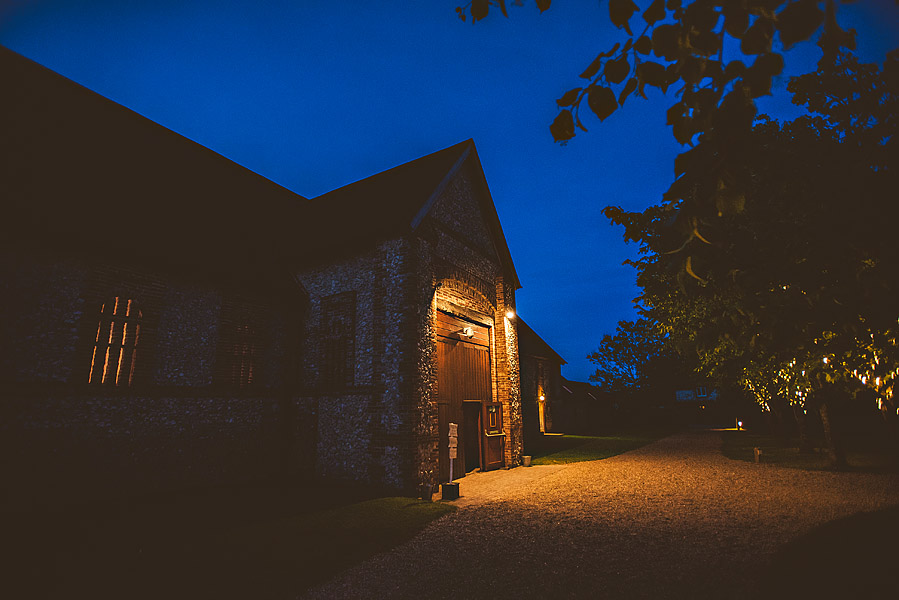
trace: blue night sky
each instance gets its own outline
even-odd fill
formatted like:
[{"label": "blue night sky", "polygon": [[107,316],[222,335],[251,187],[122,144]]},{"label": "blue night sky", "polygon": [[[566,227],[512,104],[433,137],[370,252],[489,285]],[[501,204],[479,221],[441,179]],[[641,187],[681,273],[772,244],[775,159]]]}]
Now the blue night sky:
[{"label": "blue night sky", "polygon": [[[523,286],[516,298],[520,315],[569,362],[562,374],[583,381],[594,371],[585,357],[620,320],[634,318],[634,270],[621,262],[637,254],[600,212],[610,204],[637,211],[659,200],[673,178],[673,159],[680,150],[664,121],[670,99],[650,91],[648,102],[631,95],[626,106],[602,124],[591,114],[582,120],[591,133],[581,134],[566,147],[554,144],[547,128],[557,113],[554,100],[583,81],[577,77],[596,55],[620,38],[608,19],[607,3],[594,0],[558,1],[542,15],[531,0],[522,8],[511,7],[509,20],[497,14],[473,26],[455,17],[458,0],[360,2],[183,0],[0,0],[0,43],[308,198],[473,137]],[[899,45],[899,10],[892,0],[871,0],[840,7],[841,25],[859,30],[859,53],[863,60],[882,62],[885,52]],[[786,96],[784,78],[774,96],[760,103],[761,110],[781,119],[799,115]],[[813,70],[818,48],[807,42],[787,56],[787,73]]]}]

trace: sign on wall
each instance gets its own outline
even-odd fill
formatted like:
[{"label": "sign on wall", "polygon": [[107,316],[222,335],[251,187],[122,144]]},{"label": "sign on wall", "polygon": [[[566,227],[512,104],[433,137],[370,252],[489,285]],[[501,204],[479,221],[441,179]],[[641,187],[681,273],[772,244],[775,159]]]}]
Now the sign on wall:
[{"label": "sign on wall", "polygon": [[457,458],[458,442],[458,425],[455,423],[449,423],[448,425],[449,429],[448,442],[450,465],[450,470],[449,481],[452,482],[453,478],[452,474],[453,470],[453,459]]}]

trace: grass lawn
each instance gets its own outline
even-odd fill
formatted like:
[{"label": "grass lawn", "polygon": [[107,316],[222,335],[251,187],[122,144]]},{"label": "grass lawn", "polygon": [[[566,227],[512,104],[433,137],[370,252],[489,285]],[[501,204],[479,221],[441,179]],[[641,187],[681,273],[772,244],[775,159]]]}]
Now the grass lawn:
[{"label": "grass lawn", "polygon": [[604,459],[641,447],[670,434],[670,430],[663,431],[648,431],[624,433],[608,436],[558,435],[544,435],[539,443],[529,450],[533,452],[532,465],[553,465]]},{"label": "grass lawn", "polygon": [[23,590],[17,597],[116,598],[293,598],[304,590],[373,555],[410,539],[431,521],[454,510],[454,506],[402,497],[364,498],[364,493],[351,489],[328,488],[285,492],[264,488],[214,490],[162,498],[111,508],[54,514],[0,515],[0,531],[8,548],[16,549],[4,565]]},{"label": "grass lawn", "polygon": [[[822,450],[811,454],[800,454],[798,450],[798,439],[790,439],[786,446],[773,436],[744,431],[729,430],[722,432],[723,443],[721,452],[728,458],[750,462],[754,462],[754,448],[758,447],[762,451],[761,462],[792,468],[811,470],[826,470],[826,455]],[[894,472],[898,469],[894,461],[874,443],[870,437],[853,436],[845,439],[846,454],[850,470],[861,472]]]},{"label": "grass lawn", "polygon": [[780,548],[763,574],[758,597],[763,598],[795,600],[801,598],[812,598],[819,600],[854,598],[899,598],[899,580],[895,573],[895,545],[899,535],[899,505],[883,510],[860,514],[828,523],[791,542]]}]

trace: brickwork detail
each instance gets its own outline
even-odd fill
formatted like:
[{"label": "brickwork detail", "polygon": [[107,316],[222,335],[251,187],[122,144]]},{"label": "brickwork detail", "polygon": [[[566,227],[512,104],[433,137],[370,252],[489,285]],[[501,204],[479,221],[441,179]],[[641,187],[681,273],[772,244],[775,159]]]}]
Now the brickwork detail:
[{"label": "brickwork detail", "polygon": [[[288,390],[272,387],[289,368],[281,334],[286,322],[283,314],[238,294],[231,288],[186,284],[175,275],[59,256],[25,255],[0,252],[4,310],[21,310],[24,318],[14,327],[0,329],[4,377],[0,383],[3,417],[0,421],[0,455],[8,458],[3,487],[21,494],[66,499],[73,493],[142,493],[195,485],[210,485],[289,477],[311,469],[314,456],[296,437],[310,438],[315,416],[311,403],[285,394]],[[131,298],[141,311],[141,336],[133,386],[98,386],[88,383],[101,306],[114,297]],[[220,307],[236,303],[249,308],[263,325],[259,330],[266,348],[259,356],[261,372],[270,374],[252,394],[215,380],[218,364],[217,339],[224,312]],[[301,451],[305,454],[288,458],[288,453]],[[17,358],[9,349],[19,349]]]},{"label": "brickwork detail", "polygon": [[[1,250],[0,259],[0,310],[17,318],[0,320],[2,395],[9,398],[0,427],[0,454],[20,462],[7,484],[48,493],[78,480],[129,492],[276,478],[312,472],[327,478],[363,482],[408,491],[425,482],[436,483],[438,468],[437,354],[435,316],[438,308],[489,326],[493,400],[503,404],[506,467],[517,465],[521,452],[521,396],[515,319],[505,316],[515,306],[514,287],[506,280],[483,209],[472,164],[465,164],[446,185],[433,208],[413,233],[377,243],[370,251],[301,268],[278,282],[237,283],[150,263],[128,266],[120,262]],[[112,297],[128,298],[140,309],[141,336],[132,385],[126,389],[93,387],[87,383],[102,305]],[[284,291],[298,282],[303,289],[294,297]]]},{"label": "brickwork detail", "polygon": [[156,346],[153,352],[155,367],[153,376],[154,384],[202,387],[212,385],[222,299],[220,293],[192,286],[178,286],[169,284],[161,301],[162,310],[158,317]]}]

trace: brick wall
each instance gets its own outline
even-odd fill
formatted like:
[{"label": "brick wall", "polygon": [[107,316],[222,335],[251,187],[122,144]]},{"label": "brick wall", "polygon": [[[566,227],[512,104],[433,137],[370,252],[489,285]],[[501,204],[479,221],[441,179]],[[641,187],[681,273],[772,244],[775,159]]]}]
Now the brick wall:
[{"label": "brick wall", "polygon": [[[214,282],[201,284],[174,273],[57,255],[4,249],[0,256],[1,303],[6,323],[0,331],[0,398],[0,451],[4,476],[1,484],[9,501],[66,501],[103,493],[133,494],[188,486],[247,482],[298,475],[310,466],[308,442],[315,420],[314,405],[280,385],[290,365],[283,333],[289,330],[286,307]],[[132,386],[87,384],[102,304],[117,296],[131,298],[141,312],[141,327]],[[225,306],[240,303],[265,324],[257,336],[259,377],[253,386],[239,387],[217,375],[219,363],[226,357],[217,341]]]},{"label": "brick wall", "polygon": [[470,166],[466,165],[442,192],[432,212],[417,231],[416,254],[419,258],[417,296],[417,351],[420,361],[417,371],[418,383],[415,390],[415,403],[419,421],[415,431],[417,446],[413,457],[416,482],[436,483],[439,440],[437,434],[437,408],[434,396],[437,380],[436,340],[434,330],[435,311],[439,309],[491,326],[491,377],[494,400],[503,403],[505,440],[504,459],[507,466],[519,465],[522,446],[520,394],[517,340],[514,319],[506,318],[506,312],[515,306],[513,286],[505,281],[471,184]]},{"label": "brick wall", "polygon": [[[318,418],[316,471],[324,477],[364,482],[396,489],[409,490],[413,487],[411,472],[414,449],[412,434],[419,416],[418,408],[412,401],[419,365],[415,324],[422,309],[417,304],[415,290],[418,281],[414,274],[418,263],[407,240],[389,240],[368,252],[352,258],[324,263],[297,273],[309,296],[309,315],[303,335],[307,345],[304,364],[308,395],[315,401]],[[323,335],[322,307],[332,295],[352,293],[356,299],[353,347],[355,369],[351,382],[336,387],[324,382],[321,373],[326,357],[321,348]]]}]

